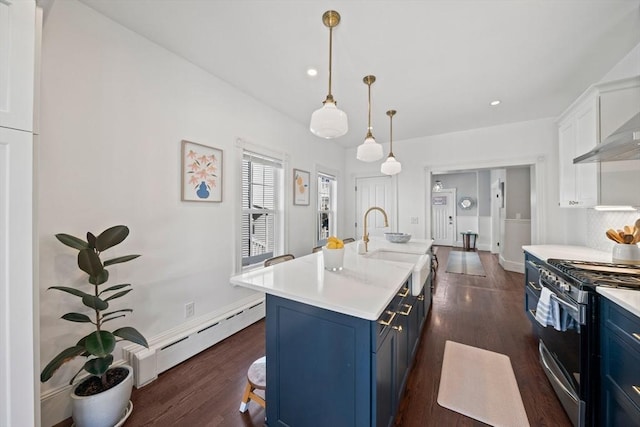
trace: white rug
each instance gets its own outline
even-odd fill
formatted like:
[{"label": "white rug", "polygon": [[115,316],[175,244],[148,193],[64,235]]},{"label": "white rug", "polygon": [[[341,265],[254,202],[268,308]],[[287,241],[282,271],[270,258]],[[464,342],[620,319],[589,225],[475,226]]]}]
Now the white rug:
[{"label": "white rug", "polygon": [[502,354],[446,340],[442,370],[437,401],[442,406],[492,426],[517,427],[525,427],[529,426],[528,420],[509,357]]},{"label": "white rug", "polygon": [[451,273],[456,273],[481,276],[487,276],[477,252],[450,251],[448,257],[446,272]]}]

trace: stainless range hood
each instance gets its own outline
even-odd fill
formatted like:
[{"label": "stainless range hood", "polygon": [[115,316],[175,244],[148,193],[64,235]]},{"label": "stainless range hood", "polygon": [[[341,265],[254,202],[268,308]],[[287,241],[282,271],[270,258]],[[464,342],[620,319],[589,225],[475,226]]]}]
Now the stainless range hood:
[{"label": "stainless range hood", "polygon": [[596,162],[626,160],[635,160],[640,159],[640,113],[638,113],[592,150],[572,160],[574,164]]}]

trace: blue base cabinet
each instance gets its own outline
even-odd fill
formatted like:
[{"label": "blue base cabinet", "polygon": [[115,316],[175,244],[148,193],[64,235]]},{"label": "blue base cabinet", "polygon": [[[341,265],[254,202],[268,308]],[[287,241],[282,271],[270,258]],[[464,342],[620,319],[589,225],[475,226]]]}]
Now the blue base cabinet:
[{"label": "blue base cabinet", "polygon": [[313,427],[317,426],[348,427],[387,427],[393,424],[398,403],[402,395],[407,376],[426,313],[424,299],[409,296],[409,282],[407,282],[386,309],[377,321],[371,321],[308,305],[272,295],[266,296],[267,420],[268,426]]},{"label": "blue base cabinet", "polygon": [[600,296],[601,344],[601,399],[600,424],[604,427],[623,427],[640,426],[640,319],[621,307]]},{"label": "blue base cabinet", "polygon": [[545,266],[545,262],[530,254],[525,251],[525,298],[524,303],[525,309],[525,313],[536,328],[538,324],[535,318],[535,314],[541,290],[541,287],[539,283],[539,270],[540,266]]}]

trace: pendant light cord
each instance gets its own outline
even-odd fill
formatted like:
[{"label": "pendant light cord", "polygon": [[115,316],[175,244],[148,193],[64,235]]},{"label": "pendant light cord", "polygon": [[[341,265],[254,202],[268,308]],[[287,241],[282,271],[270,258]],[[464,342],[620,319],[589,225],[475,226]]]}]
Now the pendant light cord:
[{"label": "pendant light cord", "polygon": [[330,27],[330,37],[329,48],[330,46],[329,53],[329,72],[328,95],[327,99],[332,99],[332,94],[331,90],[332,86],[332,33],[333,27]]},{"label": "pendant light cord", "polygon": [[393,131],[393,114],[390,114],[390,150],[388,158],[389,157],[394,157],[392,149],[393,149],[393,143],[392,139]]},{"label": "pendant light cord", "polygon": [[371,123],[371,82],[369,82],[368,85],[368,132],[371,133],[371,128],[372,130]]}]

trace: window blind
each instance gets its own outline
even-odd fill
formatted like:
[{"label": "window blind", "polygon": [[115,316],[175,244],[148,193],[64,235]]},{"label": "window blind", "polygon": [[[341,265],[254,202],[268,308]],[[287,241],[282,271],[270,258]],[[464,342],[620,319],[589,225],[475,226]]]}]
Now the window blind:
[{"label": "window blind", "polygon": [[242,204],[241,235],[242,265],[245,266],[257,263],[273,256],[279,237],[276,229],[280,193],[278,176],[282,170],[282,161],[277,159],[244,150],[242,164]]}]

